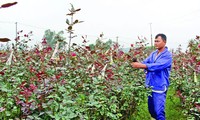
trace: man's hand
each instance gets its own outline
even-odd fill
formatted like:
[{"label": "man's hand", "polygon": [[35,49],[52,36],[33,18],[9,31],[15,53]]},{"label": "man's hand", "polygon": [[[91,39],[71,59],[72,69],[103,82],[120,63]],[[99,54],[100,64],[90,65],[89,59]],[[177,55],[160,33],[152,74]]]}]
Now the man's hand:
[{"label": "man's hand", "polygon": [[132,62],[131,65],[133,68],[141,68],[144,69],[148,67],[144,64],[137,62]]}]

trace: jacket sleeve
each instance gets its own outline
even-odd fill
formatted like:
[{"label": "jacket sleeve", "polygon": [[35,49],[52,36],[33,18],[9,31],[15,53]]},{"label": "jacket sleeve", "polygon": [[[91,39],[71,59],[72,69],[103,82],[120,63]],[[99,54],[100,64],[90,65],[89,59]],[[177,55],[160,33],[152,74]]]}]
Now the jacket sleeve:
[{"label": "jacket sleeve", "polygon": [[171,66],[172,62],[172,55],[170,54],[166,54],[168,55],[165,55],[160,58],[154,63],[143,63],[146,64],[148,72],[149,71],[155,71],[164,69]]}]

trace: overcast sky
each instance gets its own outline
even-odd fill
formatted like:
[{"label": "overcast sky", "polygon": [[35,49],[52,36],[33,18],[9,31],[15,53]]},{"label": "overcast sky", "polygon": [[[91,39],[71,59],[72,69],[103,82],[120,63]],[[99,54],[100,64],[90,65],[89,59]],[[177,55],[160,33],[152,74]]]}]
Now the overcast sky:
[{"label": "overcast sky", "polygon": [[[195,38],[196,35],[200,35],[200,0],[0,0],[0,6],[4,3],[17,1],[18,4],[8,8],[0,9],[0,37],[8,37],[13,40],[15,38],[16,28],[16,21],[17,23],[17,30],[24,30],[24,33],[27,33],[32,30],[34,34],[33,38],[36,43],[41,41],[43,35],[45,30],[49,29],[57,31],[57,32],[63,30],[67,38],[67,32],[64,30],[67,29],[66,18],[70,18],[65,14],[69,13],[70,3],[72,3],[75,8],[81,8],[81,11],[75,14],[75,18],[85,22],[79,24],[75,26],[75,33],[79,36],[72,41],[81,44],[82,41],[81,36],[87,35],[88,39],[90,43],[95,42],[100,33],[104,33],[105,41],[109,39],[115,40],[118,35],[118,40],[122,47],[128,47],[137,40],[138,36],[142,36],[147,38],[149,43],[151,43],[151,31],[152,29],[153,40],[157,33],[163,33],[167,35],[167,45],[171,50],[172,48],[176,49],[180,43],[184,49],[185,49],[189,40]],[[151,29],[149,28],[151,23]]]}]

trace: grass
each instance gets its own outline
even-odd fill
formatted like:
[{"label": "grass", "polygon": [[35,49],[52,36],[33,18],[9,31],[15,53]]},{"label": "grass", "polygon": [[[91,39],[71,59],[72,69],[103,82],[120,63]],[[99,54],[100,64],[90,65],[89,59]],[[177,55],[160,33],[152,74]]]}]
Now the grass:
[{"label": "grass", "polygon": [[[171,87],[171,89],[170,87],[167,94],[166,105],[166,120],[187,120],[186,116],[183,115],[182,111],[183,109],[181,107],[181,103],[179,99],[175,94],[175,90]],[[128,120],[151,120],[150,114],[149,114],[148,110],[147,99],[146,99],[143,104],[139,105],[137,113],[131,116]]]}]

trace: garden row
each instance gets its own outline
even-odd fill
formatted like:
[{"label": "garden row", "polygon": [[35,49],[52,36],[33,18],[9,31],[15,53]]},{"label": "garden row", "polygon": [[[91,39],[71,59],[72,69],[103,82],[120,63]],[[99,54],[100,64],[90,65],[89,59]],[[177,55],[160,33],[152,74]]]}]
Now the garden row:
[{"label": "garden row", "polygon": [[[66,52],[62,50],[58,50],[54,58],[52,58],[53,50],[48,44],[44,38],[42,42],[42,47],[36,46],[30,50],[27,45],[27,40],[30,40],[30,34],[21,36],[12,52],[8,50],[1,50],[0,91],[0,119],[6,119],[10,118],[29,119],[96,119],[125,119],[136,112],[138,106],[144,99],[150,91],[144,87],[144,79],[145,79],[143,70],[134,70],[130,65],[132,58],[135,57],[142,61],[152,50],[145,46],[145,39],[140,39],[135,45],[131,47],[130,51],[126,53],[119,49],[119,45],[115,43],[110,44],[102,42],[100,37],[97,41],[95,45],[86,46],[84,45],[80,46],[73,44],[70,52]],[[190,40],[187,51],[182,53],[180,49],[173,51],[173,67],[171,75],[171,83],[177,91],[177,94],[181,99],[184,110],[183,112],[190,118],[199,118],[200,110],[200,96],[199,92],[200,88],[199,74],[200,68],[199,54],[200,52],[199,39]]]}]

